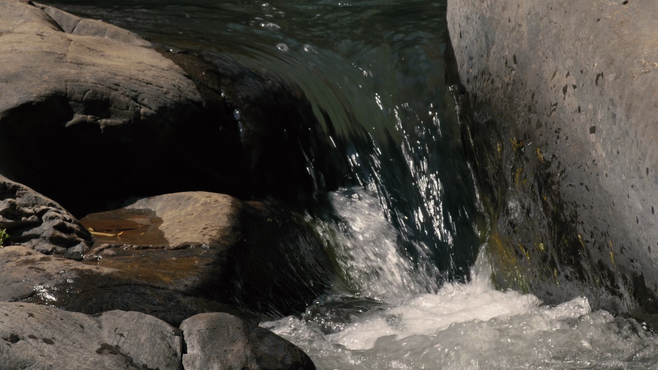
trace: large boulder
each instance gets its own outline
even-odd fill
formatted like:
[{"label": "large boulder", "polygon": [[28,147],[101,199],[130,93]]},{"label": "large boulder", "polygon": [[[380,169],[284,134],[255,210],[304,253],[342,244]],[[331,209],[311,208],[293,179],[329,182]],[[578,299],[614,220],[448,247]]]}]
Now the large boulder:
[{"label": "large boulder", "polygon": [[0,368],[7,370],[30,369],[69,369],[92,370],[99,369],[118,370],[147,369],[180,370],[182,347],[181,331],[151,316],[135,312],[110,311],[95,317],[60,310],[50,307],[20,303],[0,303],[0,337],[2,341],[0,347]]},{"label": "large boulder", "polygon": [[197,315],[184,321],[180,327],[183,332],[187,350],[182,359],[185,370],[226,369],[281,370],[315,370],[315,366],[309,357],[300,349],[291,343],[268,330],[246,322],[234,316],[224,313],[211,313]]},{"label": "large boulder", "polygon": [[[239,146],[236,122],[204,108],[204,101],[193,82],[171,61],[161,55],[139,36],[105,23],[80,18],[52,8],[15,0],[1,0],[0,5],[0,63],[3,67],[0,76],[0,172],[13,180],[26,184],[65,203],[93,196],[116,196],[126,192],[148,193],[165,188],[181,188],[192,178],[198,187],[212,182],[218,188],[235,186],[241,157],[231,150]],[[221,160],[232,154],[235,159],[231,161]]]},{"label": "large boulder", "polygon": [[93,314],[115,309],[145,312],[176,325],[186,318],[201,312],[228,311],[251,317],[252,313],[269,317],[300,312],[318,296],[330,289],[336,278],[332,263],[325,251],[319,236],[307,221],[294,213],[260,203],[245,203],[227,195],[204,192],[185,192],[132,200],[125,208],[88,215],[80,221],[91,229],[97,238],[84,263],[41,255],[21,246],[0,249],[0,283],[9,288],[0,294],[0,300],[17,300],[52,305],[63,309]]},{"label": "large boulder", "polygon": [[92,243],[92,237],[72,215],[57,203],[48,198],[21,184],[11,181],[0,175],[0,229],[5,230],[8,236],[0,245],[20,244],[46,254],[57,254],[72,258],[81,258],[83,254],[87,252]]},{"label": "large boulder", "polygon": [[448,6],[448,24],[463,92],[462,108],[472,107],[475,113],[472,118],[462,114],[464,141],[475,168],[492,224],[488,248],[494,267],[495,280],[499,286],[531,291],[549,303],[557,303],[581,295],[587,296],[594,307],[602,307],[617,312],[628,312],[647,319],[658,313],[658,219],[655,211],[658,206],[658,128],[656,124],[658,87],[658,9],[650,2],[600,0],[580,2],[561,0],[504,2],[487,0],[450,0]]},{"label": "large boulder", "polygon": [[148,195],[187,190],[206,190],[242,196],[279,196],[294,202],[312,200],[312,194],[323,187],[336,188],[349,170],[346,160],[332,161],[331,154],[336,152],[325,133],[331,126],[331,121],[320,125],[311,105],[300,88],[279,78],[251,70],[223,55],[205,56],[164,47],[155,48],[136,34],[96,20],[83,19],[51,7],[18,0],[0,0],[0,7],[0,137],[0,173],[57,200],[77,215],[101,207],[104,199],[132,195]]},{"label": "large boulder", "polygon": [[116,370],[157,369],[164,370],[227,369],[314,370],[315,366],[307,355],[291,343],[271,332],[225,313],[200,314],[187,319],[178,329],[152,316],[137,312],[111,311],[92,316],[59,310],[55,308],[25,303],[0,303],[0,367],[4,370],[33,369],[68,369],[91,370],[99,369]]}]

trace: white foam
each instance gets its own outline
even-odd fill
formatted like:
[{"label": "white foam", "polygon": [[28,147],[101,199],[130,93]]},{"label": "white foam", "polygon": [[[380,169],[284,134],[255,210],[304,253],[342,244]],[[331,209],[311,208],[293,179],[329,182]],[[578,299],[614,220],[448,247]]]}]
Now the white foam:
[{"label": "white foam", "polygon": [[401,255],[398,243],[398,233],[386,218],[377,198],[363,188],[347,189],[332,193],[331,198],[332,204],[337,214],[343,220],[340,225],[326,224],[320,232],[328,239],[333,239],[336,243],[331,247],[341,270],[351,288],[365,296],[381,299],[397,297],[404,297],[423,292],[437,289],[437,278],[417,269],[408,257]]},{"label": "white foam", "polygon": [[637,322],[615,317],[603,311],[593,312],[586,298],[579,297],[554,307],[543,306],[534,295],[496,291],[485,277],[487,270],[485,262],[484,270],[468,284],[447,284],[436,294],[422,294],[382,310],[375,310],[349,324],[340,332],[324,335],[314,323],[292,317],[262,324],[302,347],[314,360],[318,369],[373,369],[571,369],[578,368],[601,369],[609,368],[626,369],[639,369],[658,368],[658,340]]},{"label": "white foam", "polygon": [[[431,275],[415,275],[414,266],[399,253],[396,241],[397,234],[386,220],[376,199],[362,190],[347,190],[333,195],[334,206],[345,224],[331,232],[337,233],[338,245],[335,251],[344,273],[362,297],[376,297],[382,305],[373,305],[370,312],[362,314],[358,304],[350,309],[350,299],[360,302],[358,297],[325,301],[326,309],[320,303],[302,319],[293,316],[261,324],[296,344],[309,354],[319,370],[450,369],[658,369],[658,339],[637,321],[614,317],[605,311],[592,311],[586,298],[579,297],[554,307],[544,306],[535,296],[512,291],[504,292],[495,290],[490,281],[491,267],[482,253],[472,270],[471,282],[464,284],[445,284],[434,294],[426,294]],[[336,302],[346,302],[344,306],[331,306]],[[320,312],[320,316],[313,318],[312,312]],[[322,332],[328,328],[333,331],[329,334]]]}]

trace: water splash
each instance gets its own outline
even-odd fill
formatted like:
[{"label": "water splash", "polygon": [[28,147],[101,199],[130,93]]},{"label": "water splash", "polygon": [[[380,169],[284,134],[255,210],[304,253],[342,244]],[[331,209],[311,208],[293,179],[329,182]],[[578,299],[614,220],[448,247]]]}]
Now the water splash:
[{"label": "water splash", "polygon": [[[327,241],[331,241],[327,246],[335,257],[339,269],[349,287],[362,296],[377,299],[394,299],[438,290],[439,272],[427,259],[421,259],[415,263],[404,252],[399,242],[400,237],[398,231],[387,221],[379,199],[365,189],[353,188],[334,192],[329,196],[339,222],[324,223],[319,230]],[[417,263],[423,263],[425,268],[418,269]],[[418,254],[423,253],[423,248],[418,248]]]},{"label": "water splash", "polygon": [[319,369],[327,370],[332,369],[513,369],[657,369],[658,338],[635,320],[614,317],[605,311],[592,311],[586,298],[580,297],[554,307],[545,306],[533,295],[494,290],[489,278],[491,270],[485,257],[481,253],[469,283],[446,284],[435,294],[421,294],[396,304],[382,306],[351,316],[352,321],[333,326],[325,321],[331,316],[324,315],[322,325],[307,314],[300,317],[290,317],[260,324],[297,344],[311,356]]}]

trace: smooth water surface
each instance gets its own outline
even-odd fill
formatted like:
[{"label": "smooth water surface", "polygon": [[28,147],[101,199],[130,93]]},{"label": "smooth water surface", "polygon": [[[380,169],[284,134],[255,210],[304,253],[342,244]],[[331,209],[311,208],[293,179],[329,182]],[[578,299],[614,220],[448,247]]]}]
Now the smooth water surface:
[{"label": "smooth water surface", "polygon": [[268,1],[234,0],[118,0],[114,1],[58,0],[46,2],[81,16],[100,19],[137,32],[157,43],[226,55],[255,70],[267,72],[301,87],[320,121],[336,129],[330,138],[351,165],[352,176],[342,180],[346,187],[327,193],[335,218],[314,221],[326,241],[326,249],[335,259],[346,289],[318,298],[303,314],[261,324],[304,348],[320,369],[657,369],[658,353],[656,337],[639,323],[591,309],[586,299],[577,298],[556,307],[544,307],[534,296],[493,290],[485,257],[470,272],[487,231],[486,220],[480,213],[472,175],[464,157],[453,101],[445,81],[446,1],[408,0],[329,1],[325,0]]}]

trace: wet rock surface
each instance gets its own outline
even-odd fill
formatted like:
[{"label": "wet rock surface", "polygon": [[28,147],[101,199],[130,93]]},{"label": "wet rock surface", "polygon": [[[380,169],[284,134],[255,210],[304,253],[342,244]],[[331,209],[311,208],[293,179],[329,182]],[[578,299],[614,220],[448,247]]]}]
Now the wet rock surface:
[{"label": "wet rock surface", "polygon": [[0,302],[18,301],[48,305],[67,310],[93,314],[117,309],[144,312],[176,325],[186,318],[201,312],[219,311],[236,312],[236,308],[205,298],[198,290],[198,281],[205,282],[203,272],[204,266],[196,266],[198,262],[212,263],[211,258],[190,253],[150,254],[143,255],[127,252],[118,256],[116,262],[98,266],[42,254],[21,246],[13,246],[0,249],[0,282],[3,287],[0,297]]},{"label": "wet rock surface", "polygon": [[20,244],[46,254],[58,254],[73,258],[79,258],[88,251],[92,241],[92,237],[72,215],[57,203],[21,184],[12,181],[0,175],[0,229],[5,229],[10,238],[4,241],[3,245]]},{"label": "wet rock surface", "polygon": [[0,367],[7,370],[22,369],[78,369],[82,370],[103,369],[180,369],[182,346],[181,334],[179,330],[151,316],[135,312],[110,311],[96,317],[91,317],[83,314],[63,311],[50,307],[21,303],[0,303],[0,335],[2,339],[0,347]]},{"label": "wet rock surface", "polygon": [[85,265],[77,261],[45,255],[22,246],[8,246],[0,249],[0,295],[0,302],[18,301],[28,299],[36,295],[46,303],[56,299],[53,293],[53,288],[79,278],[81,274],[89,273],[95,275],[104,276],[115,272],[115,270],[101,267]]},{"label": "wet rock surface", "polygon": [[[0,0],[0,137],[0,175],[0,197],[0,229],[7,229],[11,246],[0,248],[0,302],[19,301],[20,305],[0,303],[9,317],[19,316],[37,302],[41,317],[34,325],[15,320],[17,326],[0,324],[8,350],[2,346],[0,368],[168,368],[181,359],[180,338],[175,330],[158,320],[177,326],[185,319],[202,312],[230,312],[251,320],[301,312],[314,298],[332,288],[336,276],[318,234],[305,217],[295,212],[314,200],[315,191],[343,185],[326,179],[340,179],[349,166],[330,162],[328,153],[335,150],[320,132],[331,129],[330,121],[320,125],[302,90],[273,76],[255,72],[225,57],[155,48],[137,35],[96,20],[84,19],[32,1]],[[313,366],[300,350],[263,330],[234,320],[245,338],[256,341],[239,351],[258,357],[255,367],[298,366]],[[95,354],[60,366],[61,354],[52,354],[60,341],[85,353],[92,349]],[[171,194],[183,190],[206,190],[269,200],[243,202],[228,195],[200,191]],[[72,320],[86,320],[97,331],[79,334]],[[118,334],[152,325],[149,335],[132,332],[131,339]],[[47,334],[61,329],[61,336],[42,337],[26,332],[34,329]],[[72,214],[40,193],[54,198],[71,210]],[[106,333],[111,328],[122,340]],[[79,223],[73,215],[85,216]],[[32,335],[41,341],[34,346]]]},{"label": "wet rock surface", "polygon": [[273,333],[267,330],[243,321],[236,317],[223,313],[210,313],[197,315],[184,321],[181,326],[185,340],[187,351],[183,356],[183,365],[186,370],[221,369],[249,369],[256,370],[263,369],[274,370],[281,369],[310,370],[316,368],[309,357],[297,347]]},{"label": "wet rock surface", "polygon": [[301,312],[314,298],[330,289],[335,276],[332,263],[326,255],[320,238],[301,216],[255,202],[247,204],[227,195],[204,192],[170,194],[130,201],[126,208],[90,215],[82,220],[86,227],[106,227],[94,232],[98,239],[82,263],[43,255],[24,247],[14,246],[0,249],[0,270],[7,289],[0,294],[0,299],[7,301],[19,300],[50,305],[67,310],[93,314],[115,309],[144,312],[177,326],[186,318],[201,312],[227,311],[252,319],[261,315],[272,316]]},{"label": "wet rock surface", "polygon": [[473,117],[462,116],[464,143],[477,174],[493,228],[488,244],[498,286],[532,292],[548,303],[558,303],[585,294],[594,306],[651,320],[657,314],[658,270],[657,186],[656,115],[655,97],[658,93],[658,52],[655,22],[658,11],[648,3],[628,1],[595,1],[576,3],[559,0],[540,2],[523,1],[512,4],[470,0],[448,2],[448,23],[463,94],[458,96],[463,106],[469,105],[476,111]]}]

